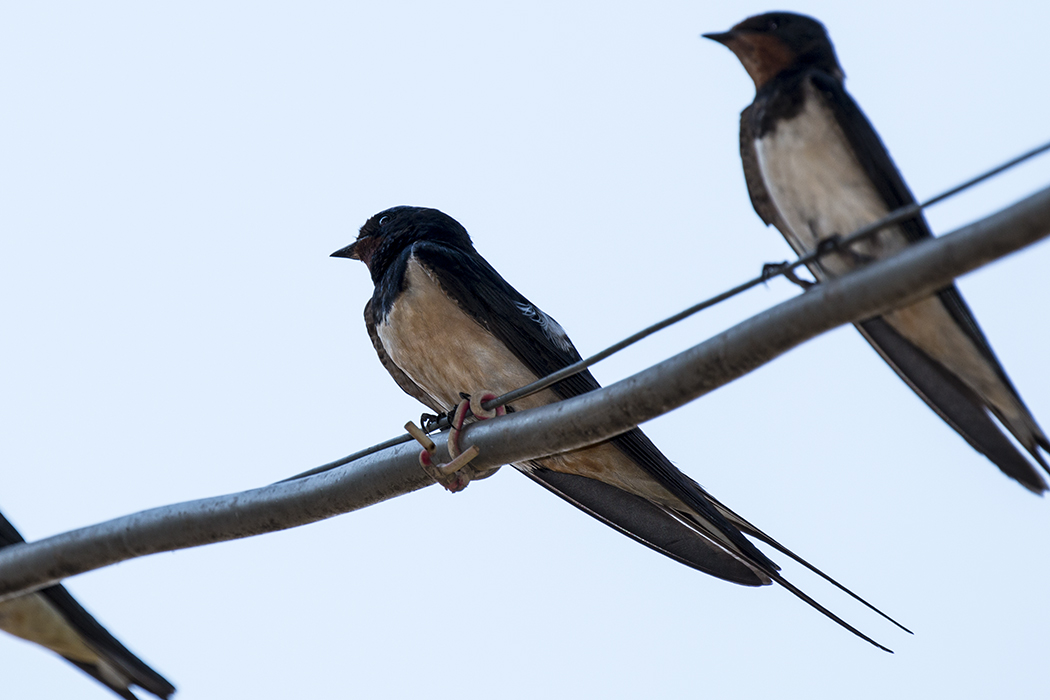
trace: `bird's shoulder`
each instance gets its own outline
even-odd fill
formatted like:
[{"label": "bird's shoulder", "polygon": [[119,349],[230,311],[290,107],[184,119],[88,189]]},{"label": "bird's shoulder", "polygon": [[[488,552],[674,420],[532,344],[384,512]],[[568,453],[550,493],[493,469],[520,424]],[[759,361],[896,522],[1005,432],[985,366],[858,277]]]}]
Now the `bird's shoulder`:
[{"label": "bird's shoulder", "polygon": [[[405,291],[408,264],[417,264],[456,306],[512,351],[515,356],[536,375],[541,377],[581,360],[580,355],[559,323],[514,288],[479,253],[432,241],[417,241],[406,249],[391,270],[399,278],[390,280],[387,289]],[[596,389],[599,385],[588,372],[582,372],[554,386],[554,390],[564,398]],[[381,292],[378,285],[373,301],[376,308],[374,322],[379,322],[389,311],[393,303],[387,292]]]}]

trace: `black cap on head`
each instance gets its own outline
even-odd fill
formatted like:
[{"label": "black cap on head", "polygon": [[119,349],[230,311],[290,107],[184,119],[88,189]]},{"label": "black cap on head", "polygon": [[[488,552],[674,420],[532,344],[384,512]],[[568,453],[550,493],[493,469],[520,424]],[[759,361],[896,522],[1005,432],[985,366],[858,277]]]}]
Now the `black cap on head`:
[{"label": "black cap on head", "polygon": [[407,206],[396,206],[378,213],[369,218],[361,228],[357,239],[351,244],[331,254],[331,256],[360,260],[367,265],[374,280],[378,280],[386,269],[403,250],[419,241],[428,241],[463,250],[474,250],[470,238],[463,226],[451,217],[436,209]]},{"label": "black cap on head", "polygon": [[740,59],[759,88],[776,75],[789,68],[814,67],[824,71],[841,80],[844,76],[825,28],[818,20],[807,16],[788,12],[771,12],[745,19],[726,32],[704,34],[703,36],[723,44],[732,50]]}]

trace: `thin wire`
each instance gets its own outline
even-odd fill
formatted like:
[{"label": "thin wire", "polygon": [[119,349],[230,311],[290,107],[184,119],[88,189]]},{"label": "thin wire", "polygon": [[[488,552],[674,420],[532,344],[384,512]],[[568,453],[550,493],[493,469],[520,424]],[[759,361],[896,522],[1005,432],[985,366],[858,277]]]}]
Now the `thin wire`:
[{"label": "thin wire", "polygon": [[[663,329],[780,275],[790,275],[799,267],[811,263],[828,254],[839,251],[885,228],[919,215],[924,209],[945,200],[1049,150],[1050,141],[929,199],[922,203],[913,203],[899,208],[882,218],[857,230],[843,238],[828,239],[812,252],[790,263],[785,263],[756,277],[658,322],[597,353],[550,374],[536,381],[483,403],[482,408],[490,410],[541,391],[567,378],[583,371],[614,354]],[[329,463],[288,478],[279,483],[294,480],[333,469],[387,448],[412,441],[412,436],[406,433]],[[443,416],[432,425],[431,432],[449,427],[448,420]]]},{"label": "thin wire", "polygon": [[[342,458],[281,480],[274,483],[284,483],[331,470],[393,446],[410,442],[415,438],[406,433],[400,436],[393,438],[364,449]],[[448,427],[447,422],[441,427]]]}]

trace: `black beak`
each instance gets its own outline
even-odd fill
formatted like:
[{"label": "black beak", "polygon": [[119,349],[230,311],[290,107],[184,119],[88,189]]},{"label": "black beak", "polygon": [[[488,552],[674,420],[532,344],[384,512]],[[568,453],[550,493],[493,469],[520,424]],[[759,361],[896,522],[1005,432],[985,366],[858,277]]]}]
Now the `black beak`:
[{"label": "black beak", "polygon": [[725,45],[736,36],[735,32],[731,31],[715,33],[706,33],[701,35],[701,36]]},{"label": "black beak", "polygon": [[358,260],[360,259],[355,251],[356,241],[355,242],[332,253],[329,257],[338,257]]}]

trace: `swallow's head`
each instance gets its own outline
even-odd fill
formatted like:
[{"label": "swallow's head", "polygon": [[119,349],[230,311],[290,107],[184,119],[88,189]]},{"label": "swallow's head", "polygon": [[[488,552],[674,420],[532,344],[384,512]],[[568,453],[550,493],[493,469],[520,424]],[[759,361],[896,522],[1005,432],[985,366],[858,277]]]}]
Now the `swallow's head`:
[{"label": "swallow's head", "polygon": [[825,28],[819,21],[807,16],[785,12],[774,12],[751,17],[741,22],[727,32],[703,34],[703,36],[723,44],[737,56],[759,90],[768,82],[786,70],[807,67],[819,68],[841,81],[844,76]]},{"label": "swallow's head", "polygon": [[359,260],[366,264],[374,282],[378,282],[389,267],[406,248],[419,241],[430,241],[467,251],[473,251],[472,243],[464,227],[451,217],[436,209],[406,206],[398,206],[383,211],[369,218],[361,228],[357,239],[349,245],[331,254],[331,257],[341,257]]}]

